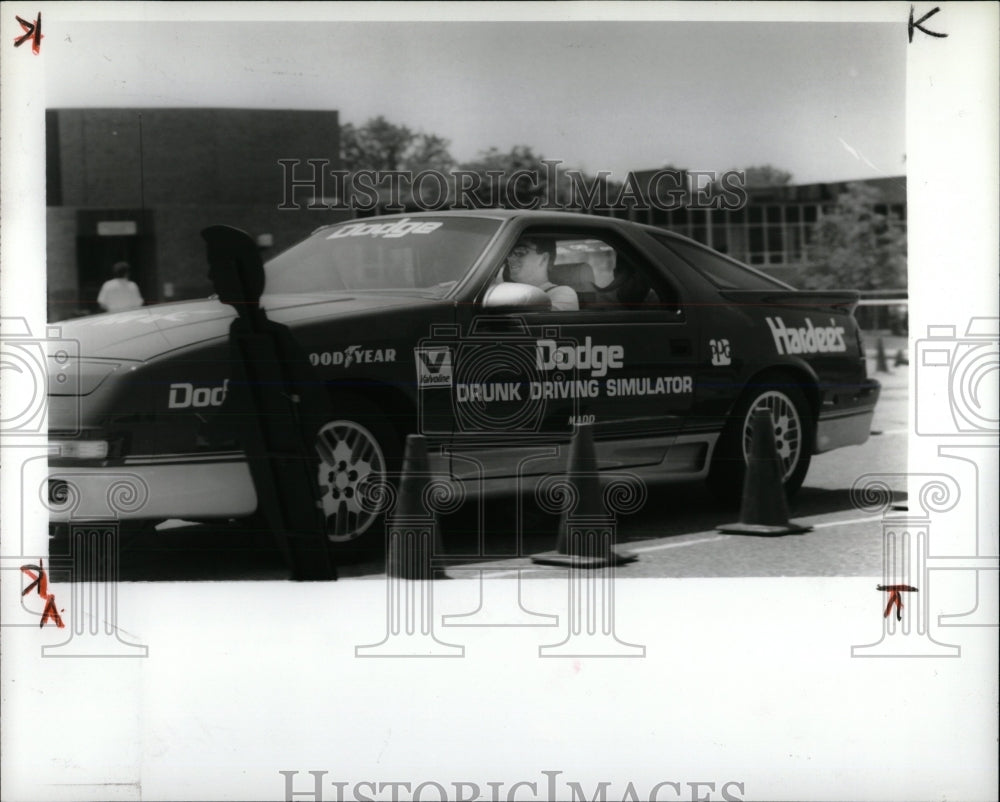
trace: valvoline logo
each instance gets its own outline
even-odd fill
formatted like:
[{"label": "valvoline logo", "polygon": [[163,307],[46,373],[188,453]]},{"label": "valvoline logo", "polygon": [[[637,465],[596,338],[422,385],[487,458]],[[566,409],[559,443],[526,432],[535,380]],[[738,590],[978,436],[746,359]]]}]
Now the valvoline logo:
[{"label": "valvoline logo", "polygon": [[428,387],[451,387],[453,382],[452,361],[452,353],[450,347],[415,348],[418,383],[421,388]]}]

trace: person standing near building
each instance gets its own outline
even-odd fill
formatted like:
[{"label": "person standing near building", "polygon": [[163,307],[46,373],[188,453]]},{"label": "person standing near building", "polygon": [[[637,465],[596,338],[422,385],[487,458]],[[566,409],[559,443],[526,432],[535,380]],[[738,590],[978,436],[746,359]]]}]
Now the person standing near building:
[{"label": "person standing near building", "polygon": [[130,265],[125,261],[114,264],[112,271],[115,277],[107,281],[102,285],[97,298],[97,302],[103,311],[110,312],[125,311],[141,307],[144,303],[138,286],[129,279]]}]

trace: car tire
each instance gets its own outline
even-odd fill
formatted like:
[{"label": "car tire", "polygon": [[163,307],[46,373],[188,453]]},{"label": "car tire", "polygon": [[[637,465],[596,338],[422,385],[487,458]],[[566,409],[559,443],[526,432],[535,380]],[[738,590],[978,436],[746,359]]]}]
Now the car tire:
[{"label": "car tire", "polygon": [[330,550],[335,561],[378,555],[384,547],[383,513],[365,502],[366,489],[371,490],[372,482],[387,476],[391,483],[400,471],[403,457],[401,437],[388,421],[383,410],[367,399],[343,394],[333,398],[334,416],[320,427],[317,435],[316,450],[318,458],[317,473]]},{"label": "car tire", "polygon": [[809,469],[815,434],[814,412],[796,380],[786,374],[774,374],[762,380],[756,380],[741,397],[734,408],[716,446],[708,478],[709,488],[717,498],[728,503],[738,503],[742,493],[751,441],[753,412],[759,408],[767,409],[771,414],[786,495],[789,499],[799,490]]},{"label": "car tire", "polygon": [[[359,469],[359,461],[379,473],[398,474],[402,460],[402,449],[399,436],[380,407],[360,396],[340,394],[332,396],[330,404],[332,412],[328,419],[318,426],[313,454],[317,459],[311,470],[318,484],[327,538],[323,540],[301,536],[287,536],[279,547],[289,561],[293,580],[317,580],[330,579],[338,564],[379,557],[384,548],[383,516],[377,512],[367,516],[360,508],[358,492],[369,473]],[[262,548],[273,541],[275,530],[259,508],[253,515],[240,521],[241,526],[255,537]]]}]

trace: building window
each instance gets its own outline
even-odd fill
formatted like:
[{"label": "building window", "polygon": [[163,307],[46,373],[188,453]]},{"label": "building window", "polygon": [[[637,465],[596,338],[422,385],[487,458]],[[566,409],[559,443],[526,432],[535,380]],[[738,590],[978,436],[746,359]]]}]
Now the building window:
[{"label": "building window", "polygon": [[729,254],[729,247],[728,226],[724,225],[712,225],[711,216],[709,217],[712,233],[712,238],[711,247],[722,253]]},{"label": "building window", "polygon": [[772,253],[776,252],[783,253],[784,249],[784,239],[782,229],[780,225],[773,225],[768,227],[767,232],[767,245],[768,251]]},{"label": "building window", "polygon": [[748,246],[748,258],[751,264],[763,264],[765,261],[765,247],[763,231],[760,226],[752,226],[748,228],[747,236]]},{"label": "building window", "polygon": [[[748,264],[764,266],[804,266],[808,258],[808,250],[813,237],[813,229],[823,216],[834,209],[833,205],[819,203],[819,192],[804,190],[799,193],[757,199],[741,209],[710,211],[694,209],[677,209],[664,214],[667,228]],[[906,206],[899,203],[882,203],[874,210],[888,217],[890,226],[906,231]],[[777,202],[780,197],[788,202]]]}]

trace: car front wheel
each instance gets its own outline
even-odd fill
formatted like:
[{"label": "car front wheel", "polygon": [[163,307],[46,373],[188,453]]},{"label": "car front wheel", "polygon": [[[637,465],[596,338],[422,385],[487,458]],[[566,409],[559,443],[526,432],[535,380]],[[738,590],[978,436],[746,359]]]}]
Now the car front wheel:
[{"label": "car front wheel", "polygon": [[316,451],[319,457],[317,478],[328,537],[334,553],[375,552],[381,546],[384,532],[380,524],[385,500],[393,493],[383,485],[399,470],[401,451],[396,433],[385,421],[384,414],[369,404],[363,411],[360,402],[334,400],[334,406],[337,416],[320,427],[316,439]]}]

